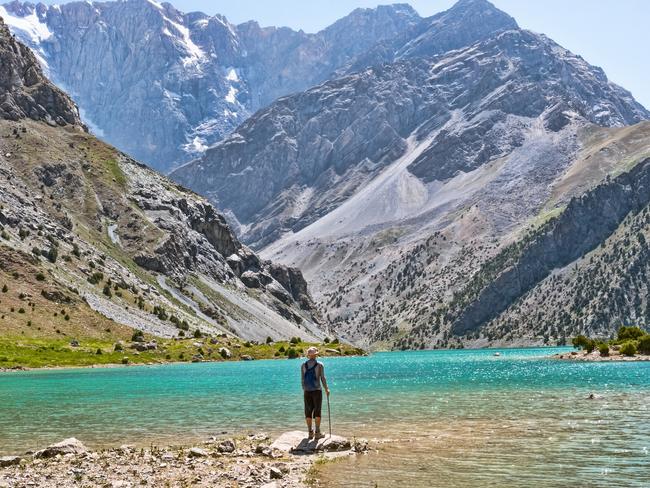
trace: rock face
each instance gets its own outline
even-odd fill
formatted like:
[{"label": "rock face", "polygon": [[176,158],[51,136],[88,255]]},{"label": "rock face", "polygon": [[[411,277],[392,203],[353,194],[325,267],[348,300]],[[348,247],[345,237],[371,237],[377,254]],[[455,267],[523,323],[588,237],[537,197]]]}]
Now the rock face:
[{"label": "rock face", "polygon": [[0,118],[16,121],[26,118],[43,121],[53,125],[82,125],[76,106],[66,94],[54,86],[44,77],[37,60],[33,53],[24,45],[16,41],[4,22],[0,18],[0,90],[2,94],[0,100]]},{"label": "rock face", "polygon": [[297,32],[287,28],[261,27],[254,21],[235,26],[221,15],[209,16],[199,12],[184,14],[170,4],[143,0],[92,3],[77,1],[54,6],[15,1],[0,7],[0,13],[18,36],[38,53],[52,78],[66,88],[81,107],[85,120],[95,133],[126,152],[160,170],[166,170],[197,155],[229,133],[255,111],[279,96],[298,91],[325,80],[335,70],[378,41],[397,35],[421,20],[416,12],[407,5],[383,6],[376,9],[359,9],[330,27],[316,34]]},{"label": "rock face", "polygon": [[[262,247],[274,241],[286,231],[297,232],[337,207],[384,168],[410,152],[413,156],[405,168],[423,184],[446,180],[461,172],[468,172],[513,152],[533,136],[531,121],[539,118],[542,131],[551,134],[571,125],[587,122],[611,127],[635,123],[650,115],[623,90],[608,82],[601,70],[591,66],[545,37],[527,31],[511,30],[460,51],[428,59],[416,59],[370,69],[279,100],[250,119],[225,140],[207,151],[204,157],[175,171],[172,178],[207,196],[237,222],[246,226],[241,238],[257,247]],[[409,144],[418,145],[417,154],[410,150]]]},{"label": "rock face", "polygon": [[[345,338],[399,348],[480,346],[490,344],[538,344],[554,342],[582,328],[593,327],[605,300],[594,301],[592,318],[579,317],[580,289],[573,277],[570,292],[560,279],[550,285],[548,273],[557,266],[565,266],[605,240],[621,223],[619,210],[610,220],[587,220],[565,240],[573,245],[555,256],[554,240],[543,240],[529,260],[503,269],[503,275],[493,275],[496,258],[512,244],[524,246],[526,234],[575,206],[569,203],[612,177],[625,173],[650,154],[649,113],[629,93],[609,81],[603,71],[541,35],[517,28],[513,19],[483,0],[464,1],[430,20],[372,48],[336,72],[341,76],[308,90],[280,99],[256,114],[199,159],[176,170],[171,177],[205,195],[222,209],[243,240],[267,257],[303,270],[320,308]],[[517,308],[543,281],[545,291],[563,306],[550,308],[540,294],[525,307],[529,314],[540,321],[526,324],[526,315]],[[607,331],[617,319],[643,316],[645,297],[638,304],[619,307],[615,313],[608,314]],[[607,209],[607,195],[598,196],[598,201]]]},{"label": "rock face", "polygon": [[[45,78],[29,49],[14,40],[6,29],[0,31],[4,38],[0,86],[7,87],[5,108],[20,107],[21,113],[6,112],[0,122],[0,223],[1,238],[0,271],[13,270],[26,281],[37,274],[41,298],[66,305],[87,306],[92,328],[97,317],[158,336],[171,337],[191,332],[237,336],[251,340],[279,339],[297,336],[314,339],[325,335],[318,324],[320,320],[300,271],[264,260],[236,239],[222,215],[207,201],[88,134],[79,123],[74,104]],[[240,278],[242,274],[265,277],[253,288]],[[136,345],[141,352],[157,348],[155,341]],[[17,74],[24,74],[38,84],[25,83]],[[51,103],[38,103],[42,94]]]}]

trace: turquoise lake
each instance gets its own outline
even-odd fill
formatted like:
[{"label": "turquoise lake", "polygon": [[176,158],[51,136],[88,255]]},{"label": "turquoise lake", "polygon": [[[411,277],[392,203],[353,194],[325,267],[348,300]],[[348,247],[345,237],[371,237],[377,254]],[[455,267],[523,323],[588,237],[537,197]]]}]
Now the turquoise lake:
[{"label": "turquoise lake", "polygon": [[[458,487],[483,486],[650,486],[650,363],[570,362],[548,359],[549,355],[566,349],[541,348],[537,349],[501,349],[499,358],[490,350],[435,351],[379,353],[366,357],[323,358],[332,391],[331,403],[334,434],[390,440],[376,452],[319,467],[323,486],[441,486]],[[182,364],[120,368],[35,371],[0,374],[0,453],[21,453],[73,435],[94,448],[124,444],[180,443],[219,434],[265,431],[272,434],[303,427],[299,368],[301,360]],[[593,400],[586,399],[592,391],[597,397]]]}]

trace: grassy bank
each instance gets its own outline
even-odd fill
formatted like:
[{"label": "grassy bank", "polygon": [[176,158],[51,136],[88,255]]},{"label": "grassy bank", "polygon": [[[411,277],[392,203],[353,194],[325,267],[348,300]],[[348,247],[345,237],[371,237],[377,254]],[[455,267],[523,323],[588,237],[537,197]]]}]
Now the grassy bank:
[{"label": "grassy bank", "polygon": [[[61,339],[42,339],[18,337],[0,338],[0,369],[58,367],[79,367],[96,365],[166,363],[172,362],[233,361],[247,359],[280,359],[303,356],[307,348],[312,345],[318,346],[323,356],[363,355],[363,350],[344,344],[326,344],[310,343],[294,340],[259,344],[231,338],[220,337],[183,339],[156,339],[156,350],[138,351],[132,347],[137,343],[130,341],[110,342],[99,339],[81,339],[75,342]],[[144,344],[155,338],[146,337]]]}]

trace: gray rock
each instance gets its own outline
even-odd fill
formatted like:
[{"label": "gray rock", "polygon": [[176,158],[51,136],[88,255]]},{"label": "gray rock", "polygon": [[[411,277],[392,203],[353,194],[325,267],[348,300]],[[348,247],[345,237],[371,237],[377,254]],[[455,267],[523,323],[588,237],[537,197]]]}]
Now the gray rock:
[{"label": "gray rock", "polygon": [[293,431],[284,433],[273,442],[269,448],[276,449],[283,452],[308,453],[323,452],[334,452],[351,450],[352,446],[349,440],[343,437],[335,435],[330,436],[328,435],[318,440],[312,439],[308,439],[305,433],[301,431]]},{"label": "gray rock", "polygon": [[198,458],[203,457],[207,457],[209,456],[208,452],[202,449],[197,447],[194,447],[189,450],[188,456]]},{"label": "gray rock", "polygon": [[38,451],[34,454],[34,457],[39,458],[48,458],[60,455],[72,454],[77,455],[84,454],[88,452],[87,448],[80,441],[75,438],[69,438],[57,443],[53,444],[42,450]]},{"label": "gray rock", "polygon": [[221,453],[231,453],[235,451],[236,447],[234,440],[230,439],[228,439],[221,442],[217,445],[217,450]]},{"label": "gray rock", "polygon": [[17,465],[19,465],[21,461],[21,457],[17,456],[3,456],[1,457],[0,458],[0,467],[7,467]]},{"label": "gray rock", "polygon": [[283,472],[279,469],[271,466],[269,475],[271,480],[278,479],[282,479],[284,476]]}]

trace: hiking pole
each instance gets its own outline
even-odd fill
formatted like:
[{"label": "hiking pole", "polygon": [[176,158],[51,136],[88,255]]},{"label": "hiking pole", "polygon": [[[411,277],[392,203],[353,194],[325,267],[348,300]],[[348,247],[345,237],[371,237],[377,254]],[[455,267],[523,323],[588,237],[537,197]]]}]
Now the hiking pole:
[{"label": "hiking pole", "polygon": [[331,416],[330,401],[329,394],[327,394],[327,402],[328,416],[328,420],[329,434],[331,440],[332,435],[331,420]]}]

